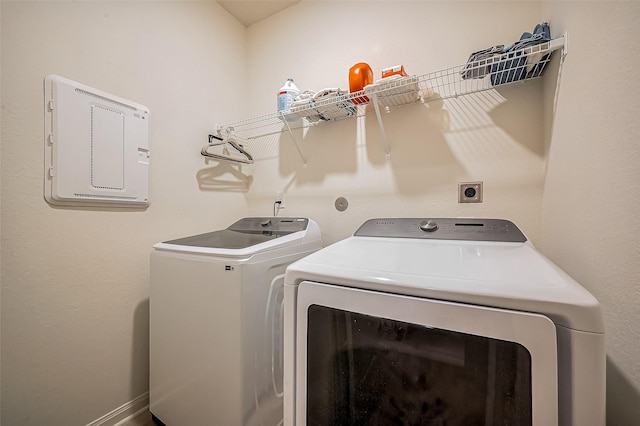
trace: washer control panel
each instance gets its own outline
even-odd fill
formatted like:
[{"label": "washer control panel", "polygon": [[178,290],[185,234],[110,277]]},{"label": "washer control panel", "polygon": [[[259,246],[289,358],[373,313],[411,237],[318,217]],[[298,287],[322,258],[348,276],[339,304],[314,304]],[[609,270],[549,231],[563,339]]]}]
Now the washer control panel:
[{"label": "washer control panel", "polygon": [[309,219],[301,217],[245,217],[227,228],[231,231],[244,232],[258,232],[269,231],[281,233],[285,235],[291,233],[305,230],[309,224]]},{"label": "washer control panel", "polygon": [[240,232],[259,232],[268,231],[277,232],[285,234],[306,230],[308,225],[309,220],[307,218],[289,217],[250,217],[241,219],[227,228],[230,230]]},{"label": "washer control panel", "polygon": [[501,219],[433,218],[390,218],[386,219],[372,219],[367,221],[355,232],[354,236],[427,239],[454,240],[505,242],[524,242],[528,240],[515,224],[510,221]]}]

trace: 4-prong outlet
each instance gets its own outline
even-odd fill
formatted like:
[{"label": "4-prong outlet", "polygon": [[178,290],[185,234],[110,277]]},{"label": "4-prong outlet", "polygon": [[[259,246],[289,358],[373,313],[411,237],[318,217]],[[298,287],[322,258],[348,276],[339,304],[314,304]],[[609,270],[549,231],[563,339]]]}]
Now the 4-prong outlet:
[{"label": "4-prong outlet", "polygon": [[458,203],[483,203],[483,184],[480,180],[476,182],[463,182],[459,183],[458,194]]}]

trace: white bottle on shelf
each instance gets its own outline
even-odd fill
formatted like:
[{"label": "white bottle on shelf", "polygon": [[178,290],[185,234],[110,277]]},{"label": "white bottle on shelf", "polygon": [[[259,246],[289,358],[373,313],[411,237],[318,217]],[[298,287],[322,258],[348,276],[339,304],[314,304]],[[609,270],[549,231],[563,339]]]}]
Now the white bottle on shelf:
[{"label": "white bottle on shelf", "polygon": [[[294,101],[295,97],[299,94],[299,90],[294,83],[293,79],[289,78],[285,83],[279,90],[277,100],[277,111],[281,112],[289,110],[291,105]],[[295,121],[297,117],[295,114],[288,114],[283,117],[288,121]]]}]

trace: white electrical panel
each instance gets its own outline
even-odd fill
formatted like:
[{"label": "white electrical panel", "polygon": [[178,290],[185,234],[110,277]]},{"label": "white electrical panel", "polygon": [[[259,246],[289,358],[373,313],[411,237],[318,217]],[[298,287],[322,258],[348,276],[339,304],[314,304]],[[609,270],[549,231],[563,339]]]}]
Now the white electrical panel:
[{"label": "white electrical panel", "polygon": [[146,107],[92,88],[56,75],[49,75],[45,79],[45,198],[50,204],[66,206],[86,206],[145,207],[149,205],[148,189],[150,154],[148,131],[149,111]]}]

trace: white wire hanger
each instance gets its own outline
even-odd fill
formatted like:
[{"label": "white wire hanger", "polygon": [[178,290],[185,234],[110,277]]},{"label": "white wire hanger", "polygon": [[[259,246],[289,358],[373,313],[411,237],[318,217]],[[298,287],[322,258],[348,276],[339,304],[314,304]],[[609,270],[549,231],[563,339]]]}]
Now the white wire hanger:
[{"label": "white wire hanger", "polygon": [[[224,138],[214,135],[209,135],[209,140],[208,144],[203,146],[201,151],[201,155],[221,161],[225,161],[237,163],[249,164],[253,164],[254,162],[252,155],[244,149],[242,144],[234,137],[228,136]],[[218,153],[212,152],[209,149],[217,146],[222,146],[222,150]],[[232,154],[231,147],[236,153]]]}]

